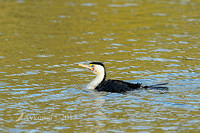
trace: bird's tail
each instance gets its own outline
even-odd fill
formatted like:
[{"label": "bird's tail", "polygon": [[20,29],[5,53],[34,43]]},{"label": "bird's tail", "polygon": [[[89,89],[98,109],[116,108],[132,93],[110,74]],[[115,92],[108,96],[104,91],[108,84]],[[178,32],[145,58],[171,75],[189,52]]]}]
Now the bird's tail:
[{"label": "bird's tail", "polygon": [[167,85],[169,83],[159,83],[161,84],[157,84],[148,86],[143,86],[144,89],[150,89],[163,90],[168,90],[168,87],[162,85]]}]

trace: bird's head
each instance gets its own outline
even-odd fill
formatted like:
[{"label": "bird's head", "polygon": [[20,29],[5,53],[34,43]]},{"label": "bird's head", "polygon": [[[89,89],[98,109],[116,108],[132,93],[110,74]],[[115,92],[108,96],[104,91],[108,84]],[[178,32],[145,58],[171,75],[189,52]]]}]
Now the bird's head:
[{"label": "bird's head", "polygon": [[78,65],[86,68],[87,68],[92,71],[92,72],[98,76],[99,75],[103,75],[101,74],[105,75],[106,71],[105,70],[104,64],[100,62],[93,62],[89,63],[89,65],[80,64]]}]

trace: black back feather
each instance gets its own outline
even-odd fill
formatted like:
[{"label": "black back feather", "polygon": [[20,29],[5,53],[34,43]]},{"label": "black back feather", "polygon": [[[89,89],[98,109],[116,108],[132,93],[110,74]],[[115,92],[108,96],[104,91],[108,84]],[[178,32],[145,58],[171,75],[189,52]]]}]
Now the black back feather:
[{"label": "black back feather", "polygon": [[103,82],[98,85],[95,89],[99,91],[113,92],[122,93],[128,91],[130,91],[138,89],[142,87],[140,83],[135,84],[122,81],[118,80],[113,80],[109,79],[109,80]]}]

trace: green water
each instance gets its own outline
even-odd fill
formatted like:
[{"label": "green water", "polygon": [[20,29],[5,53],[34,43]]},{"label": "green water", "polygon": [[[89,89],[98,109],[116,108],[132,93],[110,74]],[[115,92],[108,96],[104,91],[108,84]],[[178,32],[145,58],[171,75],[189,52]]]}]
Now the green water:
[{"label": "green water", "polygon": [[[140,1],[132,0],[107,0],[103,1],[93,0],[86,0],[82,1],[72,0],[45,0],[41,1],[37,0],[0,0],[0,95],[1,99],[0,106],[0,132],[118,132],[200,132],[200,64],[200,16],[200,0],[144,0]],[[169,92],[163,94],[158,91],[148,91],[144,90],[132,92],[125,94],[103,93],[87,90],[86,85],[95,77],[92,73],[78,66],[79,63],[88,63],[91,61],[99,61],[104,62],[108,73],[108,78],[123,80],[130,82],[141,82],[145,85],[168,82]]]}]

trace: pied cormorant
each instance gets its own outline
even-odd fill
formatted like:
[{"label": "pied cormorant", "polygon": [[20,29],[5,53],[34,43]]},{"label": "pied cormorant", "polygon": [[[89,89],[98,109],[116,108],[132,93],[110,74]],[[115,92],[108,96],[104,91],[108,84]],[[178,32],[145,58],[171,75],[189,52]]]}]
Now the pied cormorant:
[{"label": "pied cormorant", "polygon": [[[88,89],[94,89],[100,91],[112,92],[121,93],[134,90],[141,89],[154,88],[158,88],[157,86],[161,85],[165,85],[168,83],[159,84],[148,86],[142,86],[142,84],[140,83],[136,83],[136,84],[123,81],[119,80],[110,80],[112,79],[106,80],[106,70],[104,64],[100,62],[92,62],[88,64],[90,65],[79,64],[79,66],[81,66],[87,68],[93,72],[93,73],[97,75],[95,79],[88,85]],[[165,89],[168,87],[160,87],[159,88]]]}]

